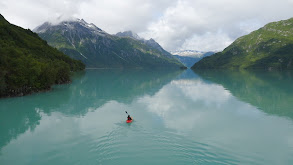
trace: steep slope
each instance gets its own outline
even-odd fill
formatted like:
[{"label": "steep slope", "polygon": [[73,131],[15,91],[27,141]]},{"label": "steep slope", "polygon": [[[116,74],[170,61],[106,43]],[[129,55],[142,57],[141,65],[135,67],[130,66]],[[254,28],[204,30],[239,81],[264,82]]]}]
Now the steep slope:
[{"label": "steep slope", "polygon": [[293,63],[292,65],[293,55],[293,18],[287,20],[276,22],[270,23],[263,27],[245,36],[239,38],[222,52],[218,53],[214,55],[203,59],[197,63],[191,68],[196,69],[215,69],[219,68],[232,69],[273,69],[293,69]]},{"label": "steep slope", "polygon": [[120,37],[109,34],[100,29],[93,24],[89,24],[83,20],[78,19],[73,21],[65,21],[55,25],[49,23],[45,23],[33,30],[38,33],[40,37],[47,41],[51,46],[55,47],[73,58],[81,60],[85,63],[87,67],[106,68],[141,67],[174,67],[178,68],[184,66],[177,59],[165,55],[158,50],[151,47],[135,39],[127,37]]},{"label": "steep slope", "polygon": [[72,59],[50,46],[36,34],[29,30],[26,30],[11,24],[0,14],[0,97],[22,95],[42,90],[49,89],[52,84],[57,83],[64,83],[70,81],[70,71],[75,71],[84,69],[84,65],[80,62]]}]

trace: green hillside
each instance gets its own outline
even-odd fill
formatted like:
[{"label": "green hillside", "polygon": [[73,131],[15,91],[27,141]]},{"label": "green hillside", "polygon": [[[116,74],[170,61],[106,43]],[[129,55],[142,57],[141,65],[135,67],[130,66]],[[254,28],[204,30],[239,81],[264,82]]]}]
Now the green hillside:
[{"label": "green hillside", "polygon": [[292,61],[293,59],[293,18],[287,20],[276,22],[270,23],[263,27],[245,36],[239,38],[233,43],[221,52],[217,53],[214,55],[203,59],[192,67],[192,69],[258,69],[264,69],[268,70],[275,69],[293,69]]},{"label": "green hillside", "polygon": [[85,66],[79,61],[73,60],[56,49],[51,47],[35,33],[33,32],[11,24],[0,14],[0,97],[15,96],[19,96],[42,90],[48,90],[52,84],[66,83],[70,81],[70,71],[75,71],[84,69]]}]

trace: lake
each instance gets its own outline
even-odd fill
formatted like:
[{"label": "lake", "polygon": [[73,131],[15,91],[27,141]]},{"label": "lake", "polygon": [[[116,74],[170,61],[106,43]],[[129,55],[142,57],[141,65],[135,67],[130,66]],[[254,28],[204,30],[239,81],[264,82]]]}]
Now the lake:
[{"label": "lake", "polygon": [[[21,97],[0,99],[0,165],[32,165],[36,164],[49,165],[134,164],[157,164],[161,165],[186,164],[293,164],[293,74],[289,72],[208,71],[148,70],[111,70],[89,70],[75,74],[71,84],[59,85],[54,86],[52,91]],[[127,116],[126,111],[135,119],[131,124],[125,122]]]}]

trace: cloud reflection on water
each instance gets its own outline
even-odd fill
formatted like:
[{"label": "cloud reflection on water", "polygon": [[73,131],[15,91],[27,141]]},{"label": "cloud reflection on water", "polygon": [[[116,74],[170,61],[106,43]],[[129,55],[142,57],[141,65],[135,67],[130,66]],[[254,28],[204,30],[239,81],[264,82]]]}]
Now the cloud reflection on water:
[{"label": "cloud reflection on water", "polygon": [[276,154],[275,150],[284,151],[287,153],[292,153],[293,125],[292,121],[285,118],[266,114],[250,104],[240,101],[224,88],[220,85],[203,82],[201,79],[194,80],[175,80],[165,86],[153,96],[146,96],[140,99],[139,103],[144,105],[148,111],[159,116],[167,128],[172,129],[198,142],[202,142],[207,144],[216,145],[234,154],[239,154],[244,157],[248,155],[257,157],[256,159],[264,157],[270,158],[275,161],[284,161],[280,155]]}]

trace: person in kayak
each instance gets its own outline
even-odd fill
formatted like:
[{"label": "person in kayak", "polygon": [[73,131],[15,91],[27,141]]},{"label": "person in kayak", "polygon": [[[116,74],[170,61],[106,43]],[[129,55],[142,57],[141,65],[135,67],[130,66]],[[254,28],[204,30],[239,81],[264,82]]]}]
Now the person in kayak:
[{"label": "person in kayak", "polygon": [[130,115],[128,115],[127,120],[132,120],[132,116],[131,118]]}]

